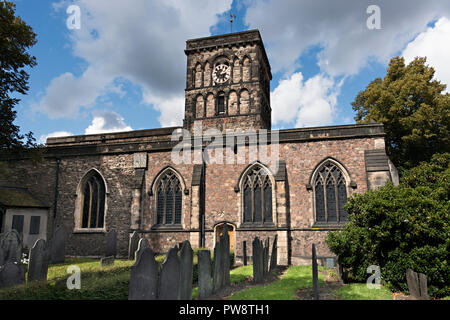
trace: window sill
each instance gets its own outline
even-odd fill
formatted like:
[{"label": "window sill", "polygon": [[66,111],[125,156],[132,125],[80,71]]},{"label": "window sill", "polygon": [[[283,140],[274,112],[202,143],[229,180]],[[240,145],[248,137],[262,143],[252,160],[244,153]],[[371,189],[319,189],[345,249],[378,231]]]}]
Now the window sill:
[{"label": "window sill", "polygon": [[343,222],[315,222],[312,226],[312,228],[326,228],[341,229],[349,222],[347,221]]},{"label": "window sill", "polygon": [[153,230],[183,230],[183,228],[181,224],[175,224],[173,225],[155,225],[150,228]]},{"label": "window sill", "polygon": [[100,228],[94,228],[90,229],[88,228],[84,229],[78,228],[80,229],[74,229],[73,232],[75,234],[101,234],[106,233],[106,229]]},{"label": "window sill", "polygon": [[238,230],[243,230],[243,231],[248,229],[251,230],[272,230],[276,228],[275,224],[273,223],[252,223],[246,222],[241,224]]}]

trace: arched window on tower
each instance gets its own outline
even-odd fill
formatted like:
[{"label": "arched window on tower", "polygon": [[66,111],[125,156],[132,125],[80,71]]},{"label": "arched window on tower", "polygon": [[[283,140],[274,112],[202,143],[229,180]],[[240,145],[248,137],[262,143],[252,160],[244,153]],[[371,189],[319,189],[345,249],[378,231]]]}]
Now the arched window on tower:
[{"label": "arched window on tower", "polygon": [[98,171],[93,170],[85,176],[82,186],[81,184],[81,214],[80,216],[81,220],[79,226],[84,229],[89,228],[104,228],[105,200],[106,195],[104,182]]},{"label": "arched window on tower", "polygon": [[314,180],[314,184],[313,188],[314,192],[315,214],[315,221],[318,223],[336,223],[348,221],[347,213],[343,207],[347,200],[347,191],[346,182],[343,174],[336,164],[330,161],[326,161],[318,170]]},{"label": "arched window on tower", "polygon": [[255,165],[246,175],[243,179],[242,187],[243,203],[243,223],[251,223],[260,224],[273,223],[272,212],[273,214],[272,205],[272,184],[268,170],[259,165]]},{"label": "arched window on tower", "polygon": [[166,170],[159,179],[156,185],[156,195],[157,225],[181,225],[182,198],[182,193],[180,181],[172,170]]},{"label": "arched window on tower", "polygon": [[225,112],[225,97],[224,93],[219,93],[217,97],[217,110],[218,114],[224,114]]}]

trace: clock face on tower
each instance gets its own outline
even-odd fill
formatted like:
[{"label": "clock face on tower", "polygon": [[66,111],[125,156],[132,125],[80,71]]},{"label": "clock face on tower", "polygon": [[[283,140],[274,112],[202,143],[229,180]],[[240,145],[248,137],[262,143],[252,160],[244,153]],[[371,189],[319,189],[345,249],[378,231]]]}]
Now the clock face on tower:
[{"label": "clock face on tower", "polygon": [[221,63],[216,66],[213,71],[213,79],[215,83],[221,84],[226,82],[230,77],[231,69],[228,65]]}]

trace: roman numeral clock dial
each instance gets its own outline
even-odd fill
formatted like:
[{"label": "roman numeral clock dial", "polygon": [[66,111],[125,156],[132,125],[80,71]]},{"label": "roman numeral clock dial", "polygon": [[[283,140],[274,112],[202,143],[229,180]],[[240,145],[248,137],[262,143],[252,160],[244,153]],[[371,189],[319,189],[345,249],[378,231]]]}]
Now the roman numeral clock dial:
[{"label": "roman numeral clock dial", "polygon": [[224,64],[219,64],[214,68],[213,75],[213,79],[215,83],[220,84],[225,83],[230,77],[231,69],[228,65]]}]

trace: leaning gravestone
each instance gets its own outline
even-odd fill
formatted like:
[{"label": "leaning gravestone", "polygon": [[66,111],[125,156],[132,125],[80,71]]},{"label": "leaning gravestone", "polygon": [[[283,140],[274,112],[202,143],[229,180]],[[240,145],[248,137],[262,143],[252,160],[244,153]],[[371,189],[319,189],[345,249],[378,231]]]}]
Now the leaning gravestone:
[{"label": "leaning gravestone", "polygon": [[211,254],[209,250],[199,250],[197,256],[198,254],[198,295],[199,299],[204,299],[211,295],[212,290],[211,279]]},{"label": "leaning gravestone", "polygon": [[406,269],[406,277],[409,291],[410,295],[413,299],[426,300],[430,299],[429,298],[427,290],[427,278],[424,274],[420,273],[419,274],[419,278],[417,273],[410,269]]},{"label": "leaning gravestone", "polygon": [[269,261],[269,238],[266,238],[265,242],[264,240],[263,257],[263,273],[264,277],[266,277],[268,273]]},{"label": "leaning gravestone", "polygon": [[222,248],[223,244],[222,242],[216,242],[215,249],[214,247],[213,268],[213,293],[215,293],[219,291],[223,286],[224,281],[223,280],[223,273],[224,267],[223,254],[221,254],[223,250]]},{"label": "leaning gravestone", "polygon": [[25,271],[23,266],[15,262],[8,261],[4,265],[0,267],[0,288],[13,286],[25,283]]},{"label": "leaning gravestone", "polygon": [[135,253],[135,258],[136,260],[138,256],[145,248],[149,248],[148,240],[145,238],[140,238],[138,244],[137,249]]},{"label": "leaning gravestone", "polygon": [[270,258],[270,262],[269,271],[273,271],[277,266],[277,235],[275,235],[272,246],[271,256]]},{"label": "leaning gravestone", "polygon": [[129,242],[129,246],[128,259],[133,260],[136,258],[135,255],[136,250],[137,250],[139,239],[139,234],[135,231],[134,231],[131,236]]},{"label": "leaning gravestone", "polygon": [[20,262],[22,255],[22,243],[21,238],[18,232],[14,229],[5,233],[4,233],[0,239],[0,246],[3,251],[3,264],[7,262]]},{"label": "leaning gravestone", "polygon": [[420,294],[422,300],[429,300],[430,298],[428,294],[427,287],[427,278],[425,274],[421,273],[419,273]]},{"label": "leaning gravestone", "polygon": [[117,254],[117,233],[115,230],[111,230],[107,232],[106,237],[105,257],[114,256],[114,258]]},{"label": "leaning gravestone", "polygon": [[245,267],[247,264],[247,252],[246,243],[247,245],[246,241],[243,241],[243,263]]},{"label": "leaning gravestone", "polygon": [[52,264],[59,263],[63,263],[65,260],[65,254],[67,235],[65,228],[63,226],[59,226],[61,227],[56,228],[55,232],[54,232],[51,244],[51,255],[50,259]]},{"label": "leaning gravestone", "polygon": [[264,274],[263,267],[264,263],[263,258],[263,250],[262,241],[257,237],[256,236],[252,243],[252,247],[253,271],[253,281],[256,283],[262,283],[264,280]]},{"label": "leaning gravestone", "polygon": [[129,293],[128,300],[157,300],[158,280],[158,264],[154,258],[154,252],[149,248],[145,248],[137,258],[135,263],[130,270]]},{"label": "leaning gravestone", "polygon": [[312,247],[312,267],[313,285],[314,300],[319,300],[319,292],[318,273],[318,269],[316,253],[315,245],[313,242]]},{"label": "leaning gravestone", "polygon": [[180,279],[179,300],[192,300],[192,292],[193,270],[193,251],[189,241],[184,241],[180,251],[180,260],[181,266]]},{"label": "leaning gravestone", "polygon": [[178,256],[178,250],[176,245],[174,248],[170,249],[167,255],[165,260],[161,266],[160,278],[159,287],[159,300],[176,300],[179,298],[180,282],[180,270],[181,266],[179,257]]},{"label": "leaning gravestone", "polygon": [[47,280],[48,267],[49,257],[49,250],[46,245],[46,241],[42,239],[38,239],[30,250],[29,254],[28,273],[27,278],[29,283],[31,281]]}]

